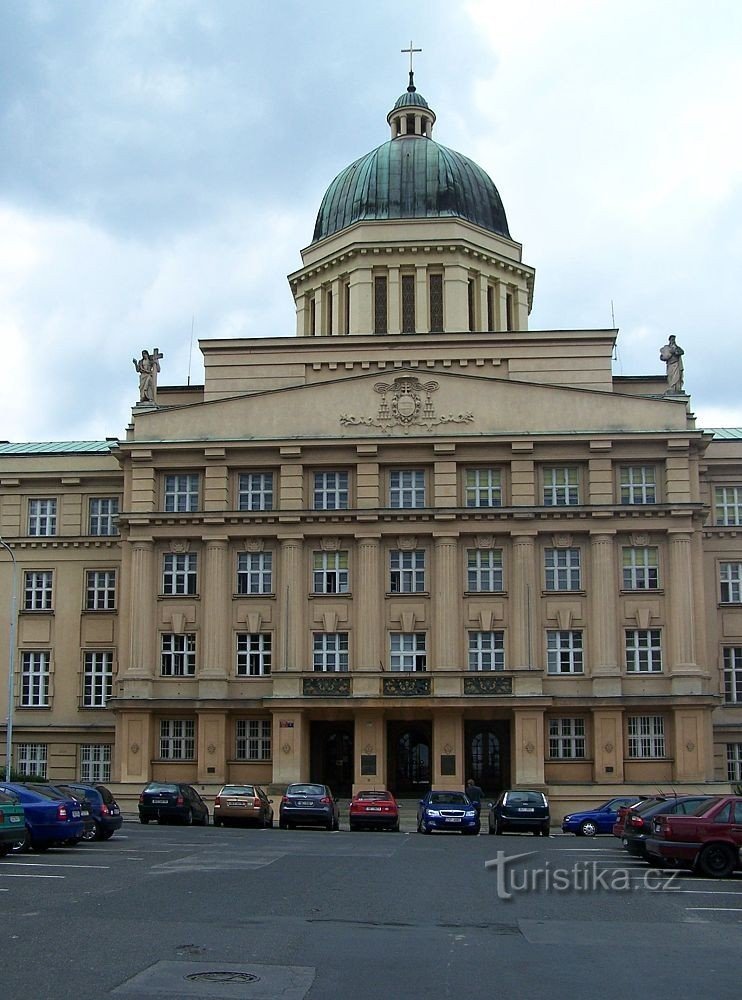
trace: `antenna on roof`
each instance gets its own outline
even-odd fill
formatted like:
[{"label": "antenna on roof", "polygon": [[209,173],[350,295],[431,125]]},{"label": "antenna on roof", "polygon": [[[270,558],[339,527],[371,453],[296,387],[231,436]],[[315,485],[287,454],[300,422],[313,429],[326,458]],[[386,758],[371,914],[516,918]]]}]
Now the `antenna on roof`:
[{"label": "antenna on roof", "polygon": [[[612,298],[610,302],[611,308],[611,315],[612,329],[615,330],[616,329],[614,308],[614,303]],[[618,361],[617,344],[614,340],[614,345],[613,360]]]},{"label": "antenna on roof", "polygon": [[194,323],[195,316],[192,313],[192,320],[191,333],[189,355],[189,359],[187,381],[187,385],[190,386],[191,378],[192,351],[193,349]]}]

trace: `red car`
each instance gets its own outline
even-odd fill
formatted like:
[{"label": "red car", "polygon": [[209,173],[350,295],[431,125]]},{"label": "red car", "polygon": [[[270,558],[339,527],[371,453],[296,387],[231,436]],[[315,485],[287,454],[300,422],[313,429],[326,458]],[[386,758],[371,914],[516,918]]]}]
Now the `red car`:
[{"label": "red car", "polygon": [[666,861],[676,862],[699,870],[708,877],[727,878],[737,869],[742,869],[742,797],[729,795],[713,798],[702,804],[691,815],[661,815],[655,819],[651,836],[646,839],[647,852]]},{"label": "red car", "polygon": [[349,806],[349,827],[351,831],[358,830],[364,827],[376,829],[385,828],[398,832],[400,828],[399,811],[395,798],[390,792],[378,790],[363,790],[355,794]]}]

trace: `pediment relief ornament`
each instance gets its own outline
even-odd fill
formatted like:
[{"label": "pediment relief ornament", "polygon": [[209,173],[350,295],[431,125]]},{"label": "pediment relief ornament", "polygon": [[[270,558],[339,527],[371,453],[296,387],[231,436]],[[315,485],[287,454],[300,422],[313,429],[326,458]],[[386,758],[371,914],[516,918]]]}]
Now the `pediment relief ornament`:
[{"label": "pediment relief ornament", "polygon": [[474,422],[474,416],[472,412],[437,414],[431,395],[439,389],[439,383],[435,381],[423,381],[413,376],[401,376],[388,383],[382,382],[374,384],[374,391],[383,396],[376,416],[363,416],[352,414],[341,414],[338,421],[344,426],[371,426],[378,427],[387,432],[400,427],[406,433],[413,427],[423,427],[429,430],[444,424]]},{"label": "pediment relief ornament", "polygon": [[552,536],[552,541],[553,547],[558,549],[571,547],[572,543],[572,535],[568,533],[557,533]]},{"label": "pediment relief ornament", "polygon": [[630,539],[632,546],[639,547],[643,547],[649,545],[650,541],[650,536],[646,533],[631,533]]},{"label": "pediment relief ornament", "polygon": [[245,551],[253,553],[261,552],[264,550],[265,544],[264,539],[260,538],[250,538],[245,541],[244,545]]},{"label": "pediment relief ornament", "polygon": [[495,547],[495,535],[477,535],[474,540],[475,546],[478,549],[489,550]]},{"label": "pediment relief ornament", "polygon": [[175,539],[170,541],[169,546],[169,551],[172,553],[187,553],[190,549],[190,540],[184,539]]},{"label": "pediment relief ornament", "polygon": [[397,540],[397,548],[402,551],[413,551],[417,549],[417,537],[413,536],[399,536]]},{"label": "pediment relief ornament", "polygon": [[326,551],[336,551],[340,549],[341,543],[341,539],[336,536],[330,536],[326,537],[322,537],[320,541],[320,549]]}]

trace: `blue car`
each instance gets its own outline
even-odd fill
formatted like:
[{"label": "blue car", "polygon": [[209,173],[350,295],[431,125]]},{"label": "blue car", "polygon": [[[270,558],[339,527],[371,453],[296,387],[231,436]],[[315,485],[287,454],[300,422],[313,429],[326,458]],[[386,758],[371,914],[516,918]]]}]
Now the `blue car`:
[{"label": "blue car", "polygon": [[480,830],[480,822],[479,811],[463,792],[430,790],[420,802],[417,817],[417,833],[429,834],[436,830],[458,831],[465,834],[476,835]]},{"label": "blue car", "polygon": [[64,782],[56,785],[61,791],[65,791],[76,797],[83,796],[88,803],[92,816],[93,826],[90,832],[86,829],[84,840],[109,840],[122,825],[123,819],[118,804],[110,791],[105,785],[99,784],[92,785],[80,782]]},{"label": "blue car", "polygon": [[55,844],[81,840],[84,832],[84,825],[79,801],[69,798],[52,797],[50,793],[27,784],[2,782],[0,789],[23,807],[25,818],[25,825],[12,847],[13,854],[27,850],[44,851]]},{"label": "blue car", "polygon": [[614,825],[617,819],[619,809],[624,806],[629,807],[640,801],[644,797],[636,795],[632,796],[620,796],[611,799],[601,805],[589,810],[569,814],[564,817],[561,830],[565,833],[573,833],[579,836],[593,837],[597,834],[612,833]]}]

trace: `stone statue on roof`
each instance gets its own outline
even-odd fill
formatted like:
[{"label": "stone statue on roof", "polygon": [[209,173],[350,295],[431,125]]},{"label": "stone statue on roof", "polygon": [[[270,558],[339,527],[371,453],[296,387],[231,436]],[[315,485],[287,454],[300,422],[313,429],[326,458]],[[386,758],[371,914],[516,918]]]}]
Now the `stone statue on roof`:
[{"label": "stone statue on roof", "polygon": [[140,403],[156,404],[157,386],[157,375],[160,370],[159,360],[164,356],[156,346],[151,354],[147,349],[143,350],[141,359],[131,359],[139,376]]},{"label": "stone statue on roof", "polygon": [[660,351],[660,359],[666,363],[668,387],[668,393],[683,393],[683,386],[684,368],[682,358],[684,351],[677,343],[674,335],[670,335],[667,344],[662,347]]}]

